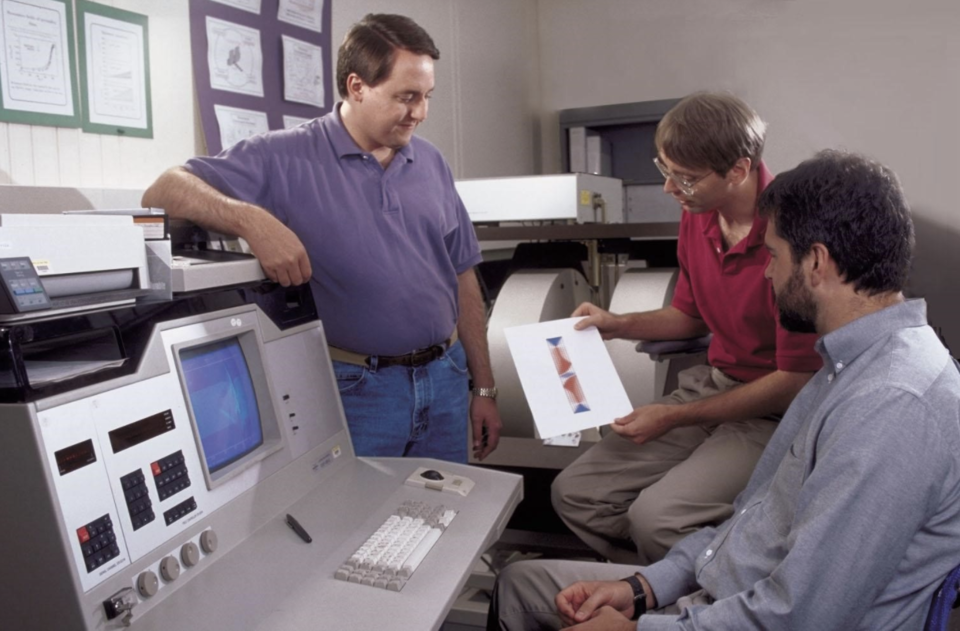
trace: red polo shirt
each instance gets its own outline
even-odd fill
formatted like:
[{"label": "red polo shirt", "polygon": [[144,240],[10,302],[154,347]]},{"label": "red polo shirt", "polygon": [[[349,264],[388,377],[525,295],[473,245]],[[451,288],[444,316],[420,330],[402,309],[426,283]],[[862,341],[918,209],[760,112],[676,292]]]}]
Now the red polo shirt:
[{"label": "red polo shirt", "polygon": [[[709,364],[738,380],[750,382],[777,370],[796,372],[815,372],[823,365],[820,357],[813,349],[817,334],[799,334],[786,331],[780,325],[771,283],[763,276],[770,257],[763,244],[767,220],[756,215],[749,235],[728,251],[724,252],[718,212],[714,210],[699,214],[682,213],[678,243],[678,257],[681,271],[671,305],[689,316],[704,320],[713,334],[708,354]],[[759,191],[763,190],[774,177],[761,161],[759,168]]]}]

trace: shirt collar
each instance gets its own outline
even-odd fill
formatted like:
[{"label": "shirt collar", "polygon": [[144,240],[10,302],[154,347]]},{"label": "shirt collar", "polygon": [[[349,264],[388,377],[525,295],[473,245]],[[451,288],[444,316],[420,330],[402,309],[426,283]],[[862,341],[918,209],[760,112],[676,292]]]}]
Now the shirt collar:
[{"label": "shirt collar", "polygon": [[826,366],[832,366],[839,370],[848,365],[877,342],[902,329],[927,325],[926,302],[922,299],[911,299],[859,318],[824,336],[817,341],[815,347],[822,357]]},{"label": "shirt collar", "polygon": [[[359,147],[350,135],[343,123],[340,113],[342,102],[338,102],[329,116],[324,117],[324,123],[331,143],[339,158],[341,159],[347,156],[364,156],[370,154]],[[401,156],[407,161],[413,161],[414,157],[413,140],[411,142],[397,151],[397,155]]]}]

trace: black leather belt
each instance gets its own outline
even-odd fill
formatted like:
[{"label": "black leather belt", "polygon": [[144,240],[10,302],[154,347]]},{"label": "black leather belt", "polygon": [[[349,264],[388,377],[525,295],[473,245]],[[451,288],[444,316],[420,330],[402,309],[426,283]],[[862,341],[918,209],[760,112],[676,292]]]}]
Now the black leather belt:
[{"label": "black leather belt", "polygon": [[[377,357],[377,368],[386,368],[392,366],[418,367],[429,363],[439,358],[444,354],[445,348],[439,345],[435,345],[430,347],[403,355],[389,356],[381,355]],[[369,356],[366,360],[368,367],[370,363]]]}]

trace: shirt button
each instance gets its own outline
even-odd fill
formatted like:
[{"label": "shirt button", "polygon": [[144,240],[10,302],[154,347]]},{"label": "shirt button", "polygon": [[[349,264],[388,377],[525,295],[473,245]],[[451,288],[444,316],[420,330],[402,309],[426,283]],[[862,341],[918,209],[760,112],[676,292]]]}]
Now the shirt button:
[{"label": "shirt button", "polygon": [[746,511],[746,509],[742,509],[740,512],[741,515],[745,513]]},{"label": "shirt button", "polygon": [[709,558],[713,554],[713,550],[712,549],[708,549],[705,553],[705,557]]},{"label": "shirt button", "polygon": [[828,383],[832,382],[835,376],[832,372],[831,374],[828,375],[827,378]]},{"label": "shirt button", "polygon": [[722,248],[718,247],[717,246],[716,251],[719,255],[721,253],[721,249]]},{"label": "shirt button", "polygon": [[843,369],[843,362],[837,362],[836,365],[836,370],[839,371]]}]

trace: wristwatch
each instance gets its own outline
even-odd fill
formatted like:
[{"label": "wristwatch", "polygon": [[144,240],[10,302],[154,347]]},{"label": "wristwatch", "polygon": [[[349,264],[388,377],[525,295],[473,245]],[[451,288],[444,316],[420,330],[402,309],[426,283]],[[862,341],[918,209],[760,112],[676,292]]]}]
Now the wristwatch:
[{"label": "wristwatch", "polygon": [[633,591],[633,599],[634,611],[631,620],[636,620],[646,612],[646,596],[642,584],[636,575],[632,575],[620,580],[628,583],[631,587]]},{"label": "wristwatch", "polygon": [[496,387],[485,388],[483,387],[472,387],[471,390],[472,395],[478,397],[484,397],[493,399],[497,399],[498,391]]}]

